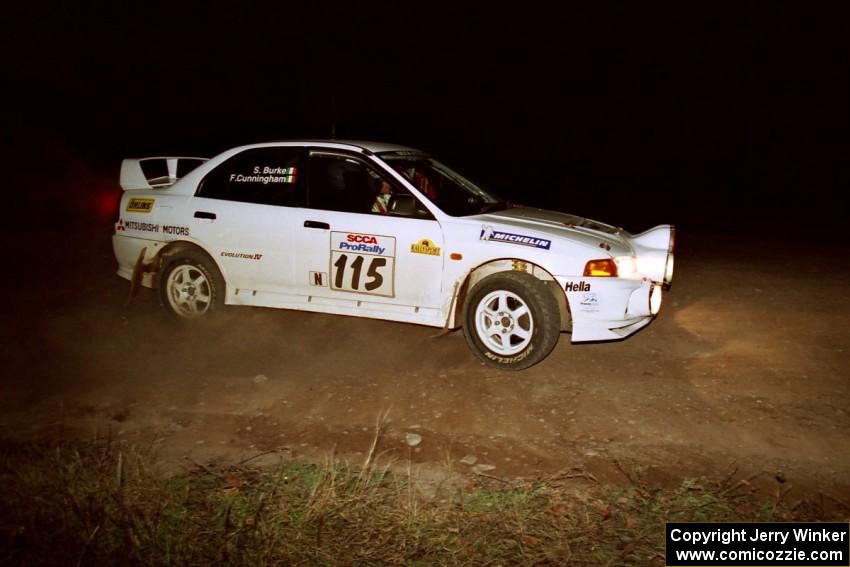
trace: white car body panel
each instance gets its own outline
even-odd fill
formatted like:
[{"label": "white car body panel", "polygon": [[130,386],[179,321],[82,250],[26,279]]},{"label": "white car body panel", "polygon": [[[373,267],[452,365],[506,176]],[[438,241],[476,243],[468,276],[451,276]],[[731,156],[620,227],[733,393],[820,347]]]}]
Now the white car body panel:
[{"label": "white car body panel", "polygon": [[[377,151],[416,151],[400,146],[360,142],[297,141],[250,145],[228,150],[161,188],[125,190],[113,242],[120,276],[131,280],[139,262],[152,262],[162,249],[177,240],[199,246],[214,260],[226,283],[225,304],[285,308],[401,321],[439,327],[458,327],[454,309],[464,283],[476,269],[501,260],[512,262],[513,269],[527,269],[542,279],[556,282],[569,307],[573,342],[620,339],[647,325],[655,316],[649,300],[672,275],[672,227],[665,224],[635,236],[617,228],[569,214],[523,207],[458,218],[444,213],[405,177],[372,154]],[[257,204],[194,196],[203,177],[231,157],[249,148],[308,147],[350,152],[410,191],[435,218],[425,219]],[[583,276],[587,261],[609,257],[635,269],[616,277]],[[137,160],[127,160],[121,170],[128,187],[144,186]],[[149,273],[140,282],[151,288],[155,283]],[[177,169],[169,162],[169,177]]]}]

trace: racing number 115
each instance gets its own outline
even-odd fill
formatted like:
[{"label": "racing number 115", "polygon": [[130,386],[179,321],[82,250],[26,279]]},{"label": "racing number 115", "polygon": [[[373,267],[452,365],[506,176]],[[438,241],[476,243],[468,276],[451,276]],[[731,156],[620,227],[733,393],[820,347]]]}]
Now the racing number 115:
[{"label": "racing number 115", "polygon": [[[340,253],[333,264],[334,268],[333,288],[371,293],[386,294],[382,289],[384,282],[384,277],[379,270],[387,265],[387,258],[379,256],[370,256],[364,278],[363,268],[368,259],[361,255],[356,255],[349,265],[349,255]],[[346,276],[346,267],[350,273],[350,282]],[[390,288],[390,295],[393,293]]]}]

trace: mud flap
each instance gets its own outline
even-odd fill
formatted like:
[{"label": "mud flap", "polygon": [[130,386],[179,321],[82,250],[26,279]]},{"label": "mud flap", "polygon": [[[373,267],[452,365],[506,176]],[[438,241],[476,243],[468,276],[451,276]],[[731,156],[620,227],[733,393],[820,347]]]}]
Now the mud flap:
[{"label": "mud flap", "polygon": [[444,325],[440,332],[429,336],[430,339],[436,339],[441,338],[453,332],[453,329],[449,329],[449,321],[451,320],[453,311],[457,300],[457,297],[459,282],[455,282],[452,297],[447,314],[446,320]]},{"label": "mud flap", "polygon": [[127,300],[127,305],[137,295],[144,275],[147,272],[156,271],[149,269],[156,264],[154,262],[148,264],[144,262],[147,250],[145,246],[140,252],[134,267],[130,281],[130,288]]}]

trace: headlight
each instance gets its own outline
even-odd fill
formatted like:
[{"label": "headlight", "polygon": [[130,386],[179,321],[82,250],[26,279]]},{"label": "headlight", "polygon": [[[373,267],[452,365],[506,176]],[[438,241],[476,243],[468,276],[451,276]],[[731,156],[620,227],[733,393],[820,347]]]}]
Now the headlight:
[{"label": "headlight", "polygon": [[650,295],[650,312],[653,316],[657,315],[660,310],[661,305],[662,301],[662,286],[658,285],[654,285],[651,290]]},{"label": "headlight", "polygon": [[618,273],[618,266],[612,258],[591,260],[586,263],[583,275],[586,277],[617,277]]},{"label": "headlight", "polygon": [[620,277],[629,277],[635,275],[637,272],[637,259],[633,256],[623,256],[615,258],[615,260],[617,267],[617,272]]},{"label": "headlight", "polygon": [[664,289],[669,289],[671,286],[674,268],[675,238],[675,228],[671,225],[667,259],[663,280]]}]

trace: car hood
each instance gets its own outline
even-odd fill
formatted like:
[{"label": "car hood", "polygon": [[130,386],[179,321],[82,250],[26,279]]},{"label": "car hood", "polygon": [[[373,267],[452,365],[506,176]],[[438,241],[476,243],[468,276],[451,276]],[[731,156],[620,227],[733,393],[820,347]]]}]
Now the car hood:
[{"label": "car hood", "polygon": [[527,207],[515,207],[506,210],[467,217],[467,219],[481,221],[483,226],[511,227],[521,231],[531,231],[556,238],[570,240],[596,249],[603,248],[613,255],[634,254],[633,249],[628,240],[630,235],[622,229],[583,217],[549,210]]}]

